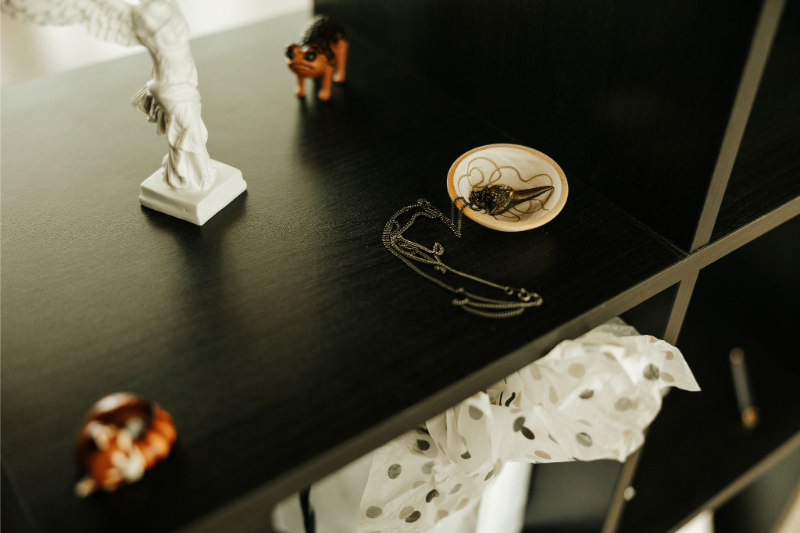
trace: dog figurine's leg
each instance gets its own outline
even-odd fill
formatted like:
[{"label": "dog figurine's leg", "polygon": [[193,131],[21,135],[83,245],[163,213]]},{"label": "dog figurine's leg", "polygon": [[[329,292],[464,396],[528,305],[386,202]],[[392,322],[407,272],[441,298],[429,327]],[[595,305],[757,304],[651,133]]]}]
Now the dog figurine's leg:
[{"label": "dog figurine's leg", "polygon": [[334,77],[334,81],[341,83],[345,82],[346,78],[346,68],[349,46],[349,42],[342,37],[337,44],[335,49],[336,65],[336,71]]},{"label": "dog figurine's leg", "polygon": [[305,97],[305,83],[306,77],[304,76],[298,75],[297,77],[298,81],[298,85],[296,91],[296,96],[299,97]]},{"label": "dog figurine's leg", "polygon": [[334,67],[330,65],[327,65],[324,71],[321,82],[321,88],[318,94],[319,99],[325,101],[329,100],[331,95],[331,87]]}]

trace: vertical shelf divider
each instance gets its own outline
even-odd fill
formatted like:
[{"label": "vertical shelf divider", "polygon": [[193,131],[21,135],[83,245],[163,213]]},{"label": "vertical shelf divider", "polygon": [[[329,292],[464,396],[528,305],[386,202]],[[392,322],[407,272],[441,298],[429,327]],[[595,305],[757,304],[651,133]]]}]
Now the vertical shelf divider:
[{"label": "vertical shelf divider", "polygon": [[[624,496],[626,489],[631,486],[642,451],[644,444],[626,460],[618,476],[601,533],[613,533],[617,530],[626,502]],[[685,279],[681,281],[671,310],[664,337],[668,343],[675,345],[696,283],[699,271],[692,271]]]},{"label": "vertical shelf divider", "polygon": [[785,4],[785,0],[765,0],[762,8],[729,119],[693,241],[690,249],[691,253],[709,242],[739,148],[766,64]]},{"label": "vertical shelf divider", "polygon": [[[709,242],[748,120],[785,4],[785,0],[765,0],[758,21],[729,120],[690,250],[694,252]],[[644,445],[628,458],[620,471],[601,533],[613,533],[617,531],[625,505],[624,493],[633,481]],[[667,342],[676,345],[699,273],[699,269],[690,273],[681,282],[671,311],[664,338]]]}]

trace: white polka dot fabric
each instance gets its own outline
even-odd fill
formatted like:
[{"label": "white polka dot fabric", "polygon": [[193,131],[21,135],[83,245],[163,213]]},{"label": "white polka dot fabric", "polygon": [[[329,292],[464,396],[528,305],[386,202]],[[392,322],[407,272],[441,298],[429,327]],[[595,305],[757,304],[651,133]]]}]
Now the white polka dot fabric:
[{"label": "white polka dot fabric", "polygon": [[661,388],[672,386],[698,392],[699,387],[679,350],[665,341],[642,335],[619,319],[615,319],[574,340],[562,342],[549,354],[492,386],[429,420],[424,427],[404,434],[376,451],[360,507],[359,533],[411,533],[427,531],[476,502],[508,461],[535,463],[611,459],[623,461],[643,443],[643,431],[661,410]]}]

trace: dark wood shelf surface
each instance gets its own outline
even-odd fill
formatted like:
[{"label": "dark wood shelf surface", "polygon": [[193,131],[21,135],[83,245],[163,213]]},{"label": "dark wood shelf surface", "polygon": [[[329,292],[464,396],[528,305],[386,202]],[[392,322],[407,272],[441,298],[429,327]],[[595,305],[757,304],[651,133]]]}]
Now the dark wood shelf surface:
[{"label": "dark wood shelf surface", "polygon": [[795,198],[800,197],[800,9],[799,2],[787,2],[758,91],[712,235],[712,241],[719,239]]},{"label": "dark wood shelf surface", "polygon": [[[293,97],[294,79],[283,64],[282,51],[305,21],[293,16],[193,41],[212,157],[242,170],[250,190],[201,228],[139,207],[138,184],[158,167],[167,145],[127,102],[148,78],[150,57],[140,55],[2,89],[3,473],[18,498],[18,508],[36,531],[171,531],[194,523],[260,488],[268,503],[329,472],[527,363],[561,339],[559,330],[595,309],[594,322],[623,311],[604,304],[681,261],[684,255],[574,178],[563,214],[542,229],[522,234],[499,234],[467,221],[461,242],[431,224],[415,233],[419,238],[444,243],[449,263],[495,280],[541,292],[545,305],[512,320],[496,321],[475,317],[450,306],[450,296],[417,276],[384,249],[380,237],[385,222],[398,209],[423,197],[447,209],[445,178],[452,160],[477,145],[506,141],[506,137],[358,41],[352,44],[348,84],[336,88],[331,103]],[[77,474],[72,458],[72,439],[83,414],[99,397],[121,390],[139,393],[162,404],[174,415],[180,436],[174,455],[136,485],[81,501],[71,494]],[[547,343],[520,355],[520,350],[545,337]],[[263,506],[257,519],[266,524],[269,510]]]},{"label": "dark wood shelf surface", "polygon": [[578,4],[556,0],[506,0],[501,4],[477,0],[315,0],[318,12],[337,17],[349,30],[356,31],[389,52],[523,144],[534,146],[561,162],[561,166],[686,251],[690,249],[745,64],[761,3],[744,0],[706,0],[683,5],[670,0],[595,0]]},{"label": "dark wood shelf surface", "polygon": [[[794,303],[800,295],[800,284],[796,275],[800,262],[800,241],[795,238],[800,230],[800,219],[796,218],[701,271],[686,317],[678,344],[688,361],[702,389],[698,394],[675,390],[666,397],[662,411],[650,428],[633,484],[637,496],[625,506],[619,531],[623,533],[660,533],[670,531],[702,509],[721,505],[787,452],[800,445],[800,397],[796,394],[800,368],[795,358],[785,356],[797,351],[792,342],[800,316]],[[760,409],[760,424],[752,432],[741,428],[727,355],[735,345],[745,349],[755,405]]]}]

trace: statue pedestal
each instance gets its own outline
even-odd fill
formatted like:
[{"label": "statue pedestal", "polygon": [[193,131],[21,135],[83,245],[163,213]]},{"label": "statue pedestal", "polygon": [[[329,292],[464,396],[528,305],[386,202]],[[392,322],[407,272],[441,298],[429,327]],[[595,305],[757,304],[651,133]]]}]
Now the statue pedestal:
[{"label": "statue pedestal", "polygon": [[240,170],[220,162],[211,160],[217,171],[216,180],[212,187],[206,190],[195,191],[177,190],[172,188],[165,183],[162,177],[162,168],[157,171],[144,181],[141,185],[140,203],[149,208],[198,225],[202,225],[248,188]]}]

